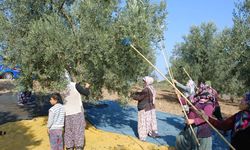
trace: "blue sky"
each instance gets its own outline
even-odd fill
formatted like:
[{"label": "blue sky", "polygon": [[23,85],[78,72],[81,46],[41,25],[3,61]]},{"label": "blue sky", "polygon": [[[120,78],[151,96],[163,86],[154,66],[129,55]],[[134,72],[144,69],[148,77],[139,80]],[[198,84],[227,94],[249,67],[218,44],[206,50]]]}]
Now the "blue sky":
[{"label": "blue sky", "polygon": [[[167,8],[168,14],[166,24],[167,22],[167,29],[165,32],[165,42],[166,50],[168,57],[172,54],[172,50],[175,44],[183,41],[183,36],[188,34],[189,30],[192,25],[199,25],[204,22],[214,22],[219,30],[220,31],[226,27],[233,27],[233,11],[235,7],[234,3],[238,0],[166,0],[167,4]],[[157,51],[157,58],[156,65],[165,75],[167,71],[165,67],[164,59],[160,51]],[[163,78],[157,73],[159,79],[162,80]],[[153,0],[153,2],[158,2],[161,0]]]}]

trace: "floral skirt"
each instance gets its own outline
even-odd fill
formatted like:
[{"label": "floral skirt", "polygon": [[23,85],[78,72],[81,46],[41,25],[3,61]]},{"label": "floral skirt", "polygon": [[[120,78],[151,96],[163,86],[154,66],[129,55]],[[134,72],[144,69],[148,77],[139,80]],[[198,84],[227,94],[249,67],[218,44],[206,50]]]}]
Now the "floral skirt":
[{"label": "floral skirt", "polygon": [[157,125],[156,114],[155,109],[153,109],[148,111],[142,110],[141,109],[138,113],[138,131],[139,139],[142,140],[146,140],[146,137],[152,132],[157,132]]},{"label": "floral skirt", "polygon": [[53,129],[49,131],[49,138],[50,142],[51,150],[63,150],[63,139],[62,135],[63,131],[62,129]]},{"label": "floral skirt", "polygon": [[85,120],[83,112],[72,115],[69,115],[65,117],[65,129],[64,138],[64,142],[66,146],[66,148],[79,147],[83,147],[84,145],[84,136],[86,123]]}]

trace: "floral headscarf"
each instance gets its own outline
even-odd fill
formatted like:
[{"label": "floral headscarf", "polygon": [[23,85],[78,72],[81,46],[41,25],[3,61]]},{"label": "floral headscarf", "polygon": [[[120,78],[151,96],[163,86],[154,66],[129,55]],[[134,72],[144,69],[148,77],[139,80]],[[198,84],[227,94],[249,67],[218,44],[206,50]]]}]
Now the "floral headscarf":
[{"label": "floral headscarf", "polygon": [[242,130],[243,130],[249,127],[250,125],[250,92],[247,92],[245,95],[243,100],[247,103],[245,104],[248,104],[249,108],[248,106],[248,110],[240,111],[240,112],[236,114],[234,129],[233,136],[237,131]]}]

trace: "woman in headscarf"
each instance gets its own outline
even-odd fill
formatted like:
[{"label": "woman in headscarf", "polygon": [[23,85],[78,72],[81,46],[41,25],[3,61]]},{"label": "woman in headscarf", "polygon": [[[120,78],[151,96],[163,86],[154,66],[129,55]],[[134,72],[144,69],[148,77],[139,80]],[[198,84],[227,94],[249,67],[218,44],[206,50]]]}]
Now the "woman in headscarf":
[{"label": "woman in headscarf", "polygon": [[67,71],[65,75],[69,83],[68,83],[66,91],[64,94],[64,99],[65,119],[65,126],[64,141],[67,150],[73,150],[74,148],[77,150],[83,150],[84,144],[84,137],[86,122],[85,123],[84,111],[81,98],[81,95],[87,96],[90,94],[89,89],[90,86],[87,82],[84,89],[79,83],[71,82],[71,80]]},{"label": "woman in headscarf", "polygon": [[140,92],[135,93],[134,97],[132,98],[138,101],[137,109],[138,107],[138,131],[139,139],[143,141],[145,141],[148,135],[153,137],[157,137],[157,125],[155,107],[155,102],[156,92],[153,86],[152,86],[154,79],[151,77],[147,76],[143,78],[144,85],[144,89]]},{"label": "woman in headscarf", "polygon": [[204,88],[205,87],[204,89],[203,87],[203,91],[206,91],[213,95],[215,99],[215,108],[213,114],[218,120],[223,120],[222,114],[221,113],[221,109],[219,103],[219,95],[217,91],[213,88],[212,89],[211,82],[212,81],[206,81],[205,84]]},{"label": "woman in headscarf", "polygon": [[[186,121],[186,125],[184,129],[179,134],[176,138],[176,149],[179,150],[212,150],[212,132],[207,122],[199,116],[195,110],[191,107],[188,114],[188,118]],[[199,110],[204,112],[207,116],[211,116],[213,112],[214,108],[214,104],[212,96],[207,92],[205,93],[200,94],[202,95],[196,95],[196,100],[198,101],[195,101],[194,106]],[[200,144],[200,147],[197,143],[189,125],[191,125],[193,128]]]},{"label": "woman in headscarf", "polygon": [[[190,79],[186,84],[186,86],[181,84],[182,83],[177,82],[179,81],[174,80],[174,82],[178,88],[179,87],[184,93],[185,97],[186,97],[193,102],[193,98],[195,94],[195,89],[196,85],[194,81]],[[186,112],[188,113],[189,111],[189,107],[184,98],[183,97],[180,99]]]},{"label": "woman in headscarf", "polygon": [[245,150],[249,149],[250,139],[250,92],[249,92],[245,94],[239,105],[239,107],[240,111],[228,118],[224,120],[216,120],[209,116],[209,122],[217,128],[217,129],[226,131],[231,130],[232,130],[231,135],[231,143],[233,147],[237,150]]},{"label": "woman in headscarf", "polygon": [[187,98],[195,94],[195,89],[196,85],[194,81],[190,79],[186,84],[186,86],[180,83],[175,80],[174,79],[174,83],[176,83],[176,86],[180,88],[184,91],[184,94]]}]

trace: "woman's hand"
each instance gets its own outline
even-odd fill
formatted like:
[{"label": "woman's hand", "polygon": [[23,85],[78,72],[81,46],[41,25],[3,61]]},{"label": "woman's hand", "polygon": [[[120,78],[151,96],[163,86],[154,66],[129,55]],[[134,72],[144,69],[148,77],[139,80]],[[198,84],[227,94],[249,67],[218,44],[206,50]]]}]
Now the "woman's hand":
[{"label": "woman's hand", "polygon": [[89,88],[90,86],[90,84],[89,83],[85,83],[85,88]]},{"label": "woman's hand", "polygon": [[194,124],[194,119],[187,119],[186,122],[188,125]]}]

